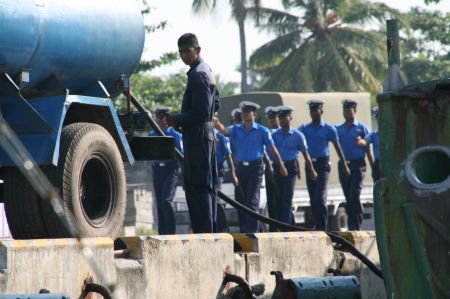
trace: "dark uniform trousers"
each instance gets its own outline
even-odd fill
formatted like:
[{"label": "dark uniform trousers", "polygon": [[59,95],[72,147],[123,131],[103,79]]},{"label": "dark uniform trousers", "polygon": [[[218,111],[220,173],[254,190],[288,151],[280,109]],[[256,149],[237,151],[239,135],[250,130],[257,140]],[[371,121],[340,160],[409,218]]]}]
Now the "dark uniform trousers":
[{"label": "dark uniform trousers", "polygon": [[295,221],[294,216],[292,210],[292,204],[294,192],[295,185],[297,174],[299,170],[297,164],[295,160],[289,161],[284,161],[284,164],[288,172],[288,176],[281,176],[278,165],[274,165],[274,171],[277,185],[279,192],[278,213],[279,221],[293,225],[295,225]]},{"label": "dark uniform trousers", "polygon": [[[279,219],[277,212],[277,198],[279,197],[278,190],[276,183],[272,181],[271,177],[270,179],[269,169],[267,166],[265,169],[265,184],[266,188],[267,208],[269,218],[275,219]],[[269,231],[272,232],[278,231],[276,227],[272,225],[269,225]]]},{"label": "dark uniform trousers", "polygon": [[361,159],[358,159],[349,161],[349,167],[351,172],[350,176],[345,176],[343,169],[343,162],[339,160],[338,166],[339,178],[344,194],[346,201],[346,210],[348,217],[348,230],[360,230],[363,218],[363,208],[360,200],[360,196],[363,184],[363,180],[365,176],[366,168],[366,164],[364,158]]},{"label": "dark uniform trousers", "polygon": [[158,214],[158,231],[160,235],[175,234],[175,219],[173,210],[170,204],[174,199],[178,177],[179,169],[177,162],[169,162],[161,163],[155,162],[153,165],[153,182]]},{"label": "dark uniform trousers", "polygon": [[184,164],[184,185],[186,197],[193,233],[208,233],[215,232],[216,228],[216,222],[217,208],[216,204],[217,196],[217,186],[218,180],[217,167],[215,153],[215,141],[213,127],[212,123],[208,122],[200,126],[183,128]]},{"label": "dark uniform trousers", "polygon": [[328,211],[327,206],[327,186],[329,178],[330,172],[330,166],[329,157],[323,157],[321,158],[313,159],[313,165],[318,175],[316,180],[311,180],[309,168],[305,167],[306,178],[306,182],[309,195],[310,199],[310,204],[312,211],[314,226],[315,230],[321,230],[325,231],[327,228]]},{"label": "dark uniform trousers", "polygon": [[[260,192],[264,170],[264,164],[262,160],[256,160],[249,162],[238,162],[237,167],[237,175],[239,182],[238,186],[235,190],[235,197],[237,201],[256,212],[259,212]],[[242,211],[238,210],[238,214],[240,230],[241,233],[254,233],[258,231],[258,220]]]},{"label": "dark uniform trousers", "polygon": [[379,159],[375,159],[374,163],[372,165],[372,178],[374,182],[380,180],[381,176],[380,170]]}]

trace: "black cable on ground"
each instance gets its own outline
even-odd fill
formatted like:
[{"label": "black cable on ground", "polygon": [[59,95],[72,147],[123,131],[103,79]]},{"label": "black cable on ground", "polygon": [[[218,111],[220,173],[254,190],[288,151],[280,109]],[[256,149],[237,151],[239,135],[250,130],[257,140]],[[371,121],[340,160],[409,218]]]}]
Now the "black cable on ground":
[{"label": "black cable on ground", "polygon": [[[278,228],[293,231],[315,231],[315,230],[299,226],[296,226],[279,221],[262,215],[252,210],[238,202],[230,198],[219,190],[218,192],[218,196],[227,203],[239,210],[243,211],[249,215],[267,224],[275,226]],[[345,239],[333,233],[325,231],[332,241],[341,245],[345,249],[360,260],[364,264],[376,275],[383,280],[383,275],[380,269],[374,264],[352,244]],[[147,114],[147,120],[155,132],[160,136],[166,136],[152,118],[150,114],[147,113],[145,109],[132,94],[131,97],[131,101],[138,111]],[[176,149],[176,157],[182,162],[184,158],[182,154]]]}]

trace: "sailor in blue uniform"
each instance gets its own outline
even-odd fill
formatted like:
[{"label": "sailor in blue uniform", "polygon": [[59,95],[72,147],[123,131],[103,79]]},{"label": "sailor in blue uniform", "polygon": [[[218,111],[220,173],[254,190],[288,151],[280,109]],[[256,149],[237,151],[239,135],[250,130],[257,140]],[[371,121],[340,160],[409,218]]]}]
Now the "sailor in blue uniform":
[{"label": "sailor in blue uniform", "polygon": [[[228,127],[230,127],[237,124],[241,124],[242,122],[242,114],[241,107],[240,109],[239,107],[232,110],[231,115],[233,124]],[[233,162],[236,163],[235,152],[233,143],[230,140],[230,147],[231,149]]]},{"label": "sailor in blue uniform", "polygon": [[[278,192],[273,171],[274,158],[270,151],[268,151],[267,156],[264,160],[265,164],[265,181],[267,204],[267,209],[269,218],[278,219],[277,212],[277,204]],[[279,121],[277,113],[278,113],[278,107],[268,106],[264,109],[269,126],[269,131],[272,133],[279,129]],[[278,231],[276,227],[272,225],[269,226],[269,231],[272,232]]]},{"label": "sailor in blue uniform", "polygon": [[185,33],[178,40],[178,46],[180,57],[185,64],[190,66],[187,82],[180,113],[170,116],[170,123],[174,123],[174,127],[182,129],[184,156],[183,172],[185,192],[193,233],[210,233],[216,230],[217,200],[217,167],[215,153],[215,144],[214,129],[212,121],[213,115],[220,107],[220,99],[211,68],[200,57],[201,48],[195,35],[191,33]]},{"label": "sailor in blue uniform", "polygon": [[318,177],[308,153],[308,149],[304,135],[300,132],[291,126],[293,108],[289,106],[278,106],[278,115],[281,127],[272,134],[275,145],[279,151],[282,160],[288,171],[288,175],[284,176],[280,175],[279,168],[276,164],[274,170],[277,186],[279,191],[278,218],[280,221],[294,225],[295,223],[292,211],[292,203],[297,175],[299,170],[297,162],[299,152],[301,152],[305,160],[306,172],[310,174],[311,178],[315,180]]},{"label": "sailor in blue uniform", "polygon": [[[153,183],[158,215],[158,231],[160,235],[175,234],[175,218],[171,203],[174,199],[179,172],[179,166],[177,161],[155,161],[152,166],[153,170]],[[168,125],[166,119],[167,113],[172,109],[169,107],[159,107],[155,109],[156,122],[165,135],[173,137],[175,141],[176,148],[181,152],[183,151],[181,134]],[[157,136],[156,131],[150,131],[148,136]]]},{"label": "sailor in blue uniform", "polygon": [[[372,144],[374,157],[374,161],[371,166],[372,168],[372,178],[374,182],[378,181],[381,177],[380,167],[379,160],[379,146],[378,131],[376,131],[369,133],[369,134],[365,139],[359,138],[358,141],[358,145],[365,147],[371,144]],[[372,109],[372,111],[376,119],[378,119],[378,108],[376,107]]]},{"label": "sailor in blue uniform", "polygon": [[[264,149],[270,150],[275,158],[275,162],[280,165],[280,174],[286,176],[288,172],[282,163],[279,153],[274,145],[269,129],[255,122],[256,114],[256,110],[261,106],[251,102],[245,101],[240,103],[242,113],[243,123],[234,125],[227,128],[216,118],[214,120],[216,128],[226,136],[229,136],[231,141],[235,146],[237,176],[239,181],[235,194],[237,200],[254,211],[259,213],[259,207],[260,191],[264,169],[263,159],[264,153]],[[258,231],[258,221],[254,218],[238,210],[240,230],[243,233],[254,233]]]},{"label": "sailor in blue uniform", "polygon": [[363,147],[358,146],[357,141],[359,138],[363,139],[367,137],[369,133],[368,127],[356,120],[356,112],[357,104],[355,101],[346,99],[342,101],[343,105],[343,114],[346,122],[336,126],[341,146],[346,159],[345,163],[350,167],[350,176],[347,176],[344,171],[344,163],[342,159],[338,163],[339,178],[346,200],[346,209],[348,217],[348,230],[360,230],[363,218],[363,208],[360,200],[360,196],[362,188],[362,183],[365,176],[366,168],[365,155],[367,154],[370,162],[373,163],[373,156],[370,147]]},{"label": "sailor in blue uniform", "polygon": [[[221,190],[222,185],[224,178],[224,162],[226,161],[230,172],[231,180],[234,186],[237,187],[238,181],[235,171],[233,160],[231,154],[230,143],[228,138],[221,133],[216,129],[214,129],[215,133],[216,147],[216,156],[218,171],[218,190]],[[228,224],[225,213],[224,207],[224,203],[217,197],[217,232],[228,232]]]},{"label": "sailor in blue uniform", "polygon": [[[311,119],[310,123],[301,125],[298,130],[303,133],[306,139],[309,151],[314,167],[318,175],[316,180],[312,179],[308,172],[306,174],[306,180],[314,222],[314,228],[317,230],[327,230],[328,211],[327,206],[327,185],[330,173],[331,167],[329,156],[329,142],[332,142],[338,155],[340,160],[345,161],[345,159],[339,141],[336,128],[328,124],[322,120],[323,109],[324,101],[320,100],[311,100],[306,103],[309,105]],[[348,176],[350,173],[348,166],[344,164],[344,174]]]},{"label": "sailor in blue uniform", "polygon": [[227,161],[228,168],[230,172],[232,182],[236,187],[238,184],[238,180],[236,175],[233,161],[231,157],[232,151],[231,153],[230,143],[229,139],[221,133],[216,129],[214,129],[215,133],[216,147],[216,156],[218,171],[218,175],[219,179],[218,182],[218,190],[221,190],[221,186],[223,182],[224,172],[224,162]]}]

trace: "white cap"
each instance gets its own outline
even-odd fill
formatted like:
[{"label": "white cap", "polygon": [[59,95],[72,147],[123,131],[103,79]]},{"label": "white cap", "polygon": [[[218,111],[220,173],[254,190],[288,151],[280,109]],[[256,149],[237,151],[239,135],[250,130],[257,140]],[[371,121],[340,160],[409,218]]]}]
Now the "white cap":
[{"label": "white cap", "polygon": [[244,101],[240,103],[239,106],[242,110],[246,108],[247,107],[251,107],[255,109],[256,110],[258,110],[260,107],[261,106],[253,102],[248,101]]},{"label": "white cap", "polygon": [[236,114],[241,114],[242,112],[240,108],[236,108],[232,110],[231,113],[231,117],[236,118]]},{"label": "white cap", "polygon": [[294,108],[290,106],[278,106],[278,112],[279,116],[286,115],[290,114],[293,110],[294,112]]},{"label": "white cap", "polygon": [[159,113],[166,113],[171,111],[172,109],[171,107],[163,106],[160,106],[156,107],[154,111],[156,114]]}]

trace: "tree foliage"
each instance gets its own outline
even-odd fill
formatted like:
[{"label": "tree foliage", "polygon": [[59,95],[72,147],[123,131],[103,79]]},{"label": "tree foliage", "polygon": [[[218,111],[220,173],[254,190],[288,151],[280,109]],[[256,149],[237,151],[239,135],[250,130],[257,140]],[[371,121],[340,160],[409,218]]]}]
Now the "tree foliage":
[{"label": "tree foliage", "polygon": [[[156,68],[161,66],[170,64],[175,61],[178,57],[178,52],[170,52],[164,54],[160,57],[149,61],[145,60],[141,60],[135,71],[136,72],[143,72],[150,71]],[[145,24],[145,30],[147,34],[150,34],[157,31],[166,29],[167,21],[162,21],[157,24]],[[147,16],[151,14],[152,9],[149,4],[147,0],[137,0],[141,6],[141,12],[145,18]]]},{"label": "tree foliage", "polygon": [[402,53],[403,57],[402,68],[407,81],[411,83],[436,79],[450,76],[450,13],[446,13],[438,11],[429,11],[418,8],[413,8],[407,14],[410,26],[405,28],[404,32],[406,36],[402,45]]},{"label": "tree foliage", "polygon": [[268,30],[276,34],[276,38],[257,49],[251,56],[250,65],[252,69],[263,74],[268,78],[262,89],[269,90],[313,92],[326,91],[360,91],[367,90],[373,93],[380,90],[380,82],[384,76],[386,67],[385,36],[378,31],[361,29],[367,22],[382,24],[387,19],[396,16],[401,18],[400,12],[381,3],[375,3],[363,0],[282,0],[285,11],[261,8],[258,17],[261,30]]},{"label": "tree foliage", "polygon": [[[131,89],[134,95],[142,104],[146,109],[151,110],[160,105],[172,107],[175,110],[179,111],[187,80],[186,74],[182,73],[175,74],[163,77],[148,75],[150,74],[138,73],[131,76]],[[124,96],[121,96],[115,100],[115,105],[120,111],[126,108],[126,100]]]}]

